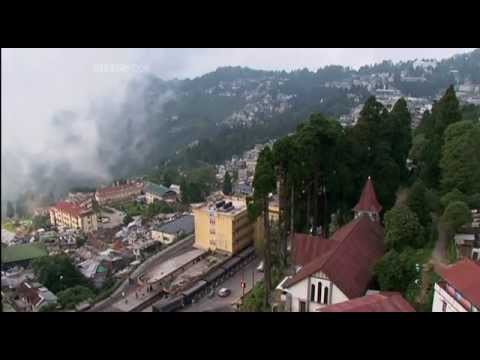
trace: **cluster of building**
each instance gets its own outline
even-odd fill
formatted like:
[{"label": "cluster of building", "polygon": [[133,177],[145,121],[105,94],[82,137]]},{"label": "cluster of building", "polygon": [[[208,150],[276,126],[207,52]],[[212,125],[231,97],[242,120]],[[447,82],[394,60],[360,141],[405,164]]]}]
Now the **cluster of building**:
[{"label": "cluster of building", "polygon": [[251,149],[246,151],[240,156],[233,156],[231,160],[227,160],[224,164],[217,166],[217,172],[216,177],[219,182],[222,182],[225,176],[227,171],[233,179],[233,174],[236,174],[236,180],[232,183],[233,187],[233,193],[237,195],[251,195],[253,192],[253,181],[258,157],[261,151],[267,146],[272,147],[276,139],[274,139],[265,144],[257,144]]},{"label": "cluster of building", "polygon": [[[412,117],[412,127],[415,128],[418,126],[425,111],[431,111],[432,107],[432,100],[427,98],[411,97],[403,96],[399,90],[392,87],[387,87],[383,88],[379,88],[372,90],[372,94],[374,94],[377,101],[381,103],[390,111],[392,110],[396,102],[402,97],[406,100],[409,111]],[[351,125],[355,125],[359,118],[361,111],[363,108],[363,104],[360,104],[351,109],[350,113],[340,116],[339,120],[344,126]]]}]

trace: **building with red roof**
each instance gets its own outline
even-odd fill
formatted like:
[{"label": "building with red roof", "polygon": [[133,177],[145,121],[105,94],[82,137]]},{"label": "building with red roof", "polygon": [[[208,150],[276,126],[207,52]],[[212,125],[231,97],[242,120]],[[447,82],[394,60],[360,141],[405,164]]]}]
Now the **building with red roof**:
[{"label": "building with red roof", "polygon": [[[383,255],[385,250],[383,228],[379,222],[379,215],[377,211],[381,209],[380,203],[376,208],[369,207],[367,211],[362,212],[362,207],[358,208],[355,219],[339,229],[328,239],[306,235],[295,234],[292,246],[293,262],[299,266],[295,274],[284,279],[277,288],[283,293],[287,308],[293,311],[315,311],[323,307],[363,296],[367,291],[373,276],[373,268],[375,264]],[[366,192],[373,192],[373,196],[369,195],[370,199],[377,199],[370,178],[361,196],[365,196],[365,189],[372,188]]]},{"label": "building with red roof", "polygon": [[320,312],[415,312],[415,309],[404,299],[400,293],[396,292],[379,292],[350,300],[332,305],[324,307],[318,310]]},{"label": "building with red roof", "polygon": [[53,226],[82,230],[86,233],[89,233],[97,230],[97,216],[92,210],[84,208],[72,202],[61,201],[54,206],[50,208],[50,221]]},{"label": "building with red roof", "polygon": [[433,312],[480,312],[480,263],[469,259],[464,259],[448,266],[438,266],[435,271],[442,279],[435,284],[434,293],[434,299],[432,309]]},{"label": "building with red roof", "polygon": [[362,191],[359,201],[353,209],[356,217],[360,215],[365,213],[371,216],[378,216],[382,209],[382,207],[377,198],[372,181],[370,176],[369,176],[365,185]]},{"label": "building with red roof", "polygon": [[102,205],[114,202],[119,202],[128,200],[134,198],[142,193],[144,189],[144,182],[130,182],[130,183],[119,185],[102,188],[97,190],[95,194],[95,198],[99,205]]}]

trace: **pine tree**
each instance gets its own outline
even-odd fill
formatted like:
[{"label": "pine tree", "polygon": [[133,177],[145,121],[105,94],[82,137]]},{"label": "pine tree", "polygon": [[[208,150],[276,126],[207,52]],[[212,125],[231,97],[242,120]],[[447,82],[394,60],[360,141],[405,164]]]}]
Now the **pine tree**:
[{"label": "pine tree", "polygon": [[231,195],[232,193],[232,182],[231,177],[228,171],[227,171],[224,177],[223,186],[223,193],[226,195]]},{"label": "pine tree", "polygon": [[265,147],[259,155],[255,171],[255,174],[253,183],[254,189],[253,202],[249,206],[249,212],[252,218],[257,218],[260,213],[263,215],[264,237],[264,258],[265,304],[267,307],[270,301],[271,281],[271,262],[270,235],[269,210],[269,194],[275,190],[276,182],[273,156],[269,147]]}]

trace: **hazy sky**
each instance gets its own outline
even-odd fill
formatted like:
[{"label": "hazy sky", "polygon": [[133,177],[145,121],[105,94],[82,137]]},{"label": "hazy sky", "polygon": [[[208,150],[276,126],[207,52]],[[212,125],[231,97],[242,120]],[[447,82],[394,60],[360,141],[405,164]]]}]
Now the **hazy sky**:
[{"label": "hazy sky", "polygon": [[[442,58],[474,49],[455,49],[451,48],[435,49],[416,48],[394,49],[350,49],[343,48],[325,49],[230,49],[2,49],[1,85],[2,125],[2,159],[6,160],[6,164],[2,163],[2,179],[11,166],[28,168],[28,161],[9,163],[9,158],[4,159],[5,149],[26,159],[30,155],[47,157],[53,160],[66,159],[70,156],[85,156],[84,163],[89,164],[95,155],[89,152],[99,140],[95,133],[94,119],[88,120],[90,110],[93,103],[99,106],[108,102],[109,106],[121,103],[126,82],[141,72],[151,72],[165,79],[195,77],[216,69],[220,66],[238,65],[271,70],[291,70],[306,67],[313,70],[326,65],[335,64],[356,67],[386,60],[398,61],[419,58]],[[82,148],[69,151],[58,151],[57,146],[62,135],[54,132],[51,123],[53,115],[63,110],[72,111],[82,120],[77,122],[79,128],[76,132],[81,134]],[[124,66],[116,69],[101,67],[104,65]]]}]

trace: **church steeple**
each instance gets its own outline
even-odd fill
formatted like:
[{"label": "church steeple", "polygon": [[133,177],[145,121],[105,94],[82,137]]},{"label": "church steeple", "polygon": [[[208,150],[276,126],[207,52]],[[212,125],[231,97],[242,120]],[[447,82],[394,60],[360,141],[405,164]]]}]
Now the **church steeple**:
[{"label": "church steeple", "polygon": [[366,183],[364,187],[359,201],[354,208],[355,214],[355,218],[365,213],[369,215],[373,220],[379,220],[379,213],[381,212],[382,208],[381,204],[378,202],[377,198],[372,181],[370,176],[369,176]]}]

